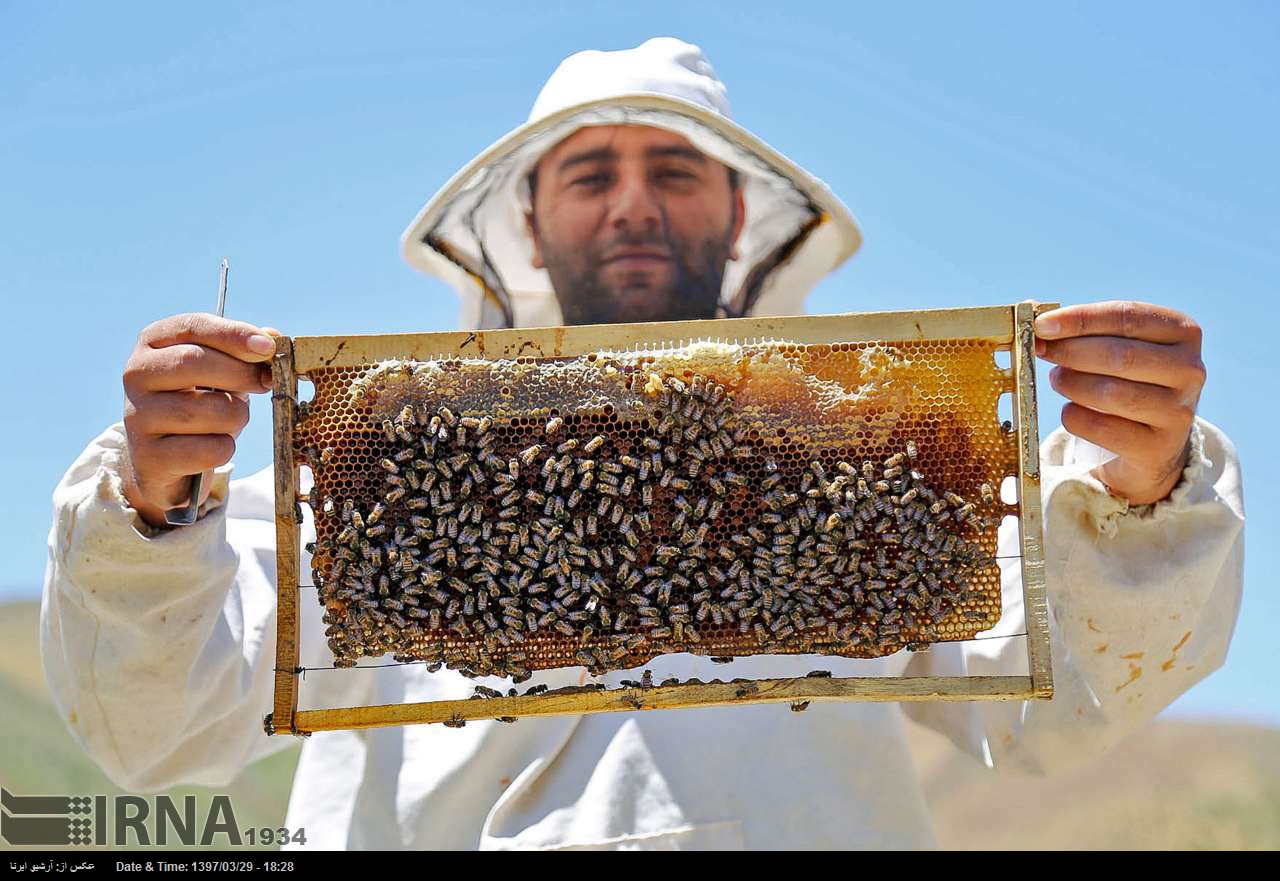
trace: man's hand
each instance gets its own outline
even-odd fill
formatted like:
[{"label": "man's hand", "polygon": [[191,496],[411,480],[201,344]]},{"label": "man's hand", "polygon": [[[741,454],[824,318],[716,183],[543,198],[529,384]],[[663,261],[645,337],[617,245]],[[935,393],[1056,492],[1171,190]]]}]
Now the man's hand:
[{"label": "man's hand", "polygon": [[1136,505],[1163,500],[1177,483],[1189,455],[1189,434],[1206,373],[1201,357],[1201,329],[1189,316],[1165,307],[1130,301],[1114,301],[1066,307],[1041,314],[1036,320],[1036,354],[1057,365],[1050,373],[1051,385],[1070,401],[1062,410],[1062,425],[1073,434],[1115,452],[1118,457],[1093,472],[1113,493]]},{"label": "man's hand", "polygon": [[207,498],[211,486],[210,471],[232,459],[236,439],[249,419],[248,394],[271,390],[270,360],[275,349],[274,330],[198,312],[165,318],[143,329],[123,373],[125,395],[124,422],[127,438],[127,461],[123,470],[124,496],[146,522],[156,527],[165,525],[165,510],[187,503],[193,473],[204,472],[201,503]]}]

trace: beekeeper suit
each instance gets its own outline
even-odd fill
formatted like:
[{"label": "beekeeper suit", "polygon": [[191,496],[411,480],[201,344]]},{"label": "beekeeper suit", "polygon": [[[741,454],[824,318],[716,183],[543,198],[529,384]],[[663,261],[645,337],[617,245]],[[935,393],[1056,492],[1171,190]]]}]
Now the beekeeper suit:
[{"label": "beekeeper suit", "polygon": [[[305,830],[306,848],[925,848],[936,843],[905,738],[906,714],[922,721],[995,769],[1046,772],[1103,753],[1224,662],[1242,594],[1243,502],[1236,452],[1221,430],[1197,418],[1182,479],[1163,501],[1132,509],[1067,454],[1069,437],[1060,428],[1042,446],[1046,571],[1055,690],[1053,701],[952,703],[819,703],[801,715],[773,705],[472,722],[459,731],[433,725],[316,733],[304,742],[284,827]],[[159,532],[142,521],[121,495],[122,427],[117,423],[92,442],[57,486],[42,614],[42,651],[51,692],[73,734],[113,781],[131,791],[152,791],[182,783],[225,786],[251,762],[296,741],[264,735],[262,721],[272,702],[275,641],[275,531],[271,469],[231,482],[229,466],[221,469],[196,524]],[[404,255],[412,265],[449,282],[462,293],[464,327],[559,323],[560,315],[546,273],[531,266],[525,176],[545,151],[581,126],[639,124],[675,131],[741,175],[748,220],[722,288],[721,315],[799,313],[810,287],[851,255],[861,242],[853,218],[827,187],[731,121],[723,87],[698,48],[666,37],[623,52],[583,52],[566,60],[542,89],[528,122],[478,156],[431,200],[403,236]],[[767,679],[829,668],[836,675],[912,676],[1025,674],[1026,650],[1016,534],[1002,529],[1003,617],[987,638],[871,660],[787,656],[738,658],[731,675]],[[334,671],[313,593],[303,589],[301,664],[312,671],[301,686],[302,709],[467,698],[475,683],[449,670],[429,675],[421,664]],[[723,677],[706,657],[660,657],[649,666],[660,677]],[[529,684],[578,685],[586,674],[578,668],[540,672]],[[308,511],[302,541],[315,538]],[[611,687],[629,672],[599,678]]]}]

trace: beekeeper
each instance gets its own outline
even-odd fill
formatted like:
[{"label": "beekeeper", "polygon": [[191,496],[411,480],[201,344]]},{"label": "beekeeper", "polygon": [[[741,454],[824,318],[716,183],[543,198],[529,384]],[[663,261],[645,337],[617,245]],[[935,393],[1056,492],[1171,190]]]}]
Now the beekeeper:
[{"label": "beekeeper", "polygon": [[[994,768],[1046,773],[1105,751],[1224,663],[1241,599],[1244,515],[1239,464],[1229,439],[1194,412],[1205,376],[1197,324],[1172,309],[1129,301],[1067,307],[1039,318],[1037,352],[1056,365],[1051,382],[1067,399],[1064,428],[1120,455],[1101,467],[1072,455],[1071,436],[1059,428],[1042,445],[1046,572],[1056,694],[1051,702],[823,703],[798,716],[778,704],[473,723],[458,731],[432,725],[317,733],[304,742],[285,825],[314,848],[915,848],[936,843],[903,731],[909,714]],[[57,486],[42,615],[42,651],[51,692],[75,737],[118,786],[143,793],[183,783],[223,787],[255,760],[296,741],[264,735],[262,721],[272,702],[275,641],[275,533],[271,469],[230,482],[234,438],[247,421],[247,395],[266,390],[270,331],[207,315],[182,315],[144,328],[124,373],[125,418],[92,441]],[[402,237],[407,261],[459,289],[467,328],[800,313],[809,288],[853,254],[861,240],[849,211],[822,183],[731,121],[724,87],[697,46],[661,37],[624,52],[582,52],[563,61],[538,96],[529,119],[466,166],[426,206]],[[798,675],[820,666],[841,675],[972,675],[1026,672],[1020,573],[1016,560],[1004,560],[1004,617],[990,638],[864,661],[803,656],[738,659],[731,675],[755,678]],[[473,681],[414,665],[334,672],[315,602],[304,603],[302,663],[314,669],[301,688],[304,708],[468,698]],[[164,529],[164,511],[185,500],[191,473],[213,472],[195,525]],[[650,666],[660,676],[723,676],[706,658],[667,655]],[[578,685],[583,669],[536,674],[531,684]],[[1001,531],[1002,555],[1017,556],[1016,535]]]}]

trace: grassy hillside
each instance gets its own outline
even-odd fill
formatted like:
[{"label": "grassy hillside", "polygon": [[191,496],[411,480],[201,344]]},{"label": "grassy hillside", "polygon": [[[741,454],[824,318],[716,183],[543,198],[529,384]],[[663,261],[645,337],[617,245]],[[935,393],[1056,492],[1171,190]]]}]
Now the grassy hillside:
[{"label": "grassy hillside", "polygon": [[[1280,849],[1280,729],[1212,722],[1158,721],[1102,760],[1068,774],[1048,779],[1022,778],[992,773],[933,733],[913,727],[910,739],[943,846],[959,849],[1121,848]],[[118,793],[85,755],[57,716],[47,696],[37,650],[38,604],[0,605],[0,706],[4,707],[8,741],[0,756],[0,781],[17,793]],[[294,749],[251,766],[228,790],[241,826],[282,826],[297,753]],[[190,786],[173,792],[208,797],[209,791]]]},{"label": "grassy hillside", "polygon": [[[122,791],[108,780],[73,739],[48,697],[38,653],[39,606],[35,603],[0,604],[0,707],[4,707],[6,743],[0,754],[0,782],[16,794],[115,794]],[[225,792],[230,798],[240,828],[283,825],[298,750],[291,749],[251,765]],[[197,795],[197,817],[205,817],[209,798],[214,791],[198,787],[181,787],[166,791],[171,795]],[[13,849],[2,839],[0,849]]]},{"label": "grassy hillside", "polygon": [[1038,779],[993,773],[933,732],[913,729],[912,743],[942,845],[954,849],[1280,849],[1280,730],[1243,724],[1158,720],[1102,759],[1058,776]]}]

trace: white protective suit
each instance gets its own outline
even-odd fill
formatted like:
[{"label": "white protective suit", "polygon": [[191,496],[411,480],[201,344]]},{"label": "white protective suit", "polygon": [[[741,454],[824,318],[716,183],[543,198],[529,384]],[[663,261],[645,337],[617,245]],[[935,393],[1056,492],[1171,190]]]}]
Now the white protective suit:
[{"label": "white protective suit", "polygon": [[[994,703],[818,703],[801,715],[770,705],[470,723],[462,730],[426,725],[316,734],[305,741],[284,826],[305,829],[307,848],[923,848],[936,843],[904,736],[904,711],[994,767],[1044,773],[1101,753],[1146,722],[1225,660],[1242,596],[1244,515],[1240,472],[1234,448],[1219,429],[1198,418],[1182,482],[1159,504],[1130,509],[1066,455],[1068,435],[1059,428],[1042,445],[1044,524],[1055,693],[1053,701]],[[271,469],[232,482],[229,465],[216,472],[213,492],[194,526],[160,532],[145,525],[122,496],[120,469],[125,437],[118,423],[93,440],[55,490],[42,616],[42,651],[51,691],[72,733],[114,782],[131,791],[153,791],[184,782],[224,786],[253,761],[294,741],[264,735],[262,721],[271,704],[275,638],[275,528]],[[449,218],[460,216],[490,243],[491,265],[452,280],[473,289],[463,315],[470,326],[551,314],[544,280],[507,273],[521,253],[512,240],[504,256],[483,216],[505,210],[495,194],[514,194],[529,159],[523,134],[510,151],[491,150],[448,185],[405,234],[406,252],[414,264],[443,275],[451,271],[420,247],[432,234],[450,240],[452,256],[465,261],[467,250]],[[656,39],[628,53],[585,53],[567,60],[545,88],[524,135],[561,137],[549,117],[574,126],[582,101],[597,99],[590,113],[633,112],[635,97],[601,108],[598,94],[547,98],[578,65],[628,65],[651,72],[639,90],[597,74],[584,79],[612,95],[659,91],[689,101],[688,116],[727,114],[722,88],[694,46]],[[683,654],[651,663],[657,677],[798,676],[818,667],[842,675],[966,675],[1026,673],[1025,639],[1015,636],[935,645],[930,651],[867,661],[800,656],[738,659],[729,669]],[[428,675],[421,664],[311,673],[302,686],[301,708],[468,698],[474,683],[451,671]],[[796,187],[827,218],[796,253],[786,285],[767,284],[747,311],[787,312],[799,290],[857,249],[857,227],[821,183],[804,176]],[[317,605],[303,590],[302,666],[331,667]],[[1019,563],[1008,558],[1004,566],[1004,613],[993,637],[1024,632]],[[779,185],[765,177],[749,183],[779,230],[797,227],[784,208],[767,202]],[[715,125],[778,171],[795,169],[721,120]],[[579,684],[584,670],[537,673],[530,684]],[[1017,534],[1001,529],[1000,556],[1017,556]],[[680,92],[685,74],[701,78],[702,98]],[[768,253],[770,236],[757,230],[756,252]],[[315,538],[308,511],[302,541]],[[631,672],[601,677],[611,687]]]}]

